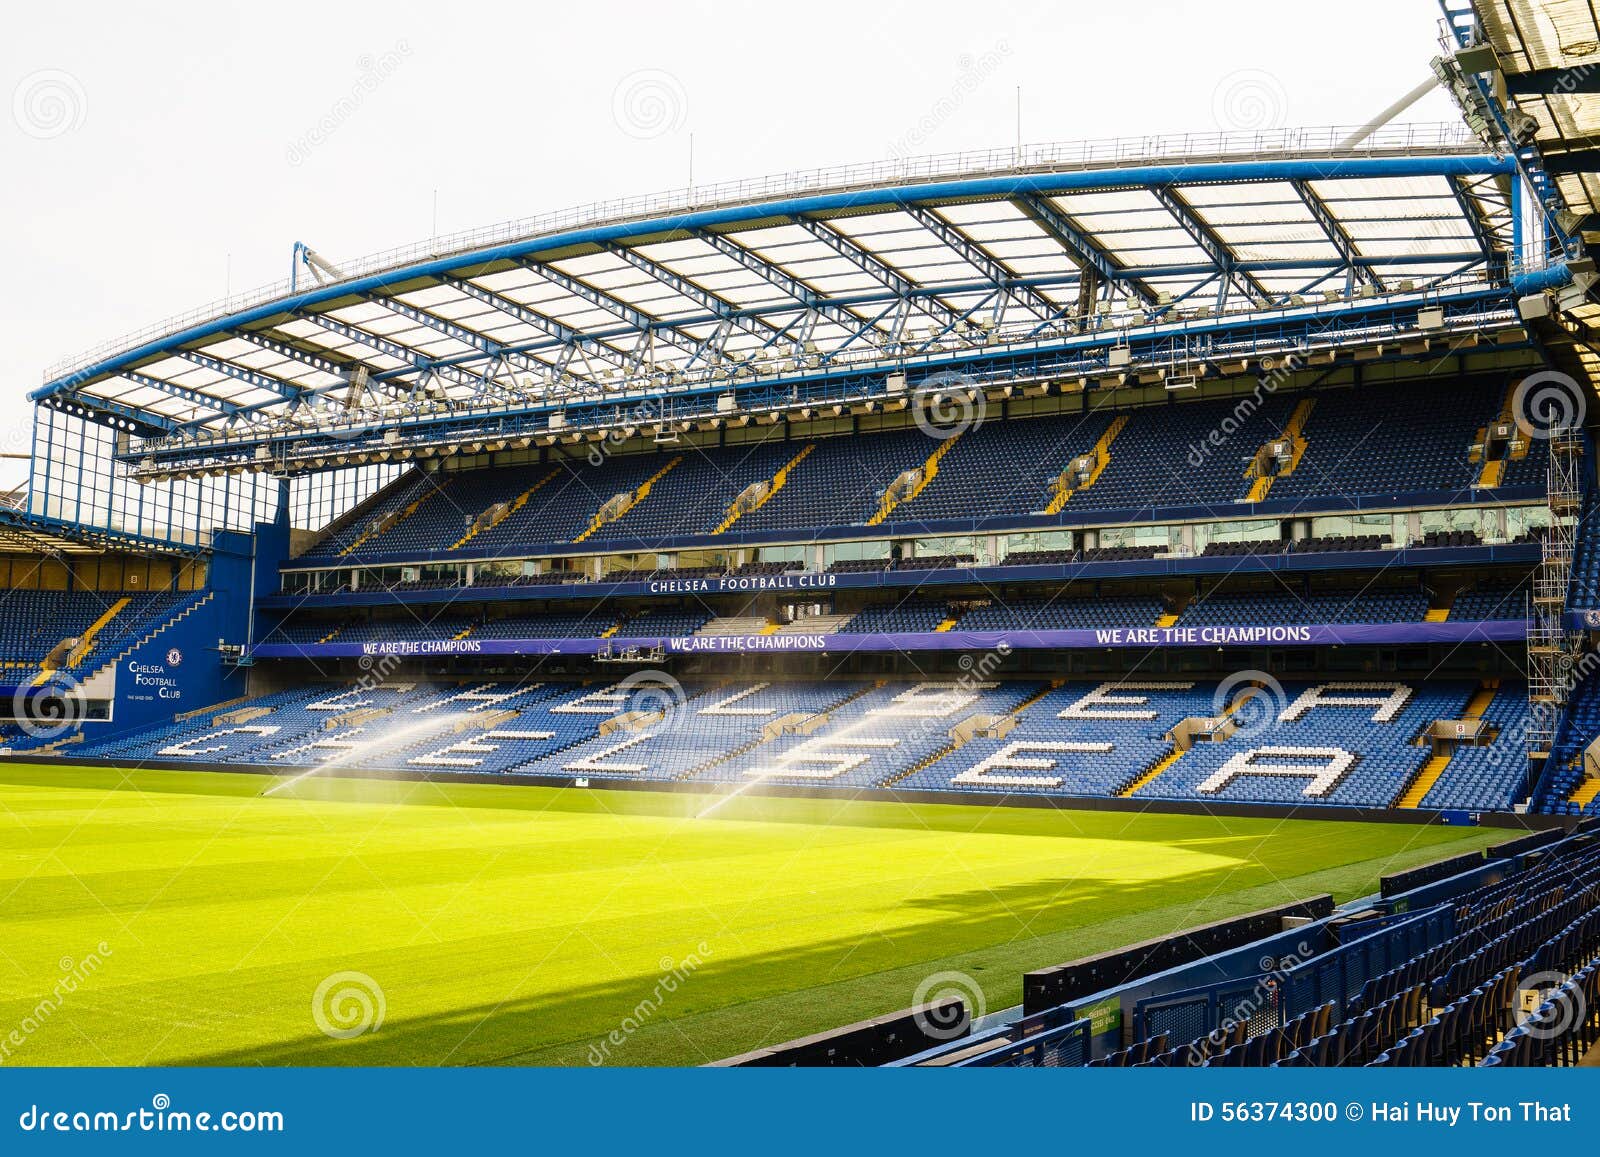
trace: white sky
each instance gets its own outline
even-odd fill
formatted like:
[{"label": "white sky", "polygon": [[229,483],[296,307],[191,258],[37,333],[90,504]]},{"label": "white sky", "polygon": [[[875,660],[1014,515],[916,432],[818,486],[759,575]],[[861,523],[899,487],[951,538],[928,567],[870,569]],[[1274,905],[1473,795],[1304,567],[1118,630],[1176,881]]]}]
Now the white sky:
[{"label": "white sky", "polygon": [[[688,178],[691,132],[697,184],[914,153],[1012,146],[1019,85],[1025,142],[1191,131],[1361,123],[1423,79],[1439,45],[1437,0],[1347,0],[1335,7],[1265,0],[1117,3],[922,0],[890,4],[813,0],[805,6],[695,3],[412,3],[165,4],[158,21],[148,8],[102,3],[13,7],[0,46],[0,76],[12,114],[0,120],[0,200],[6,276],[0,284],[0,450],[26,449],[26,395],[51,363],[166,317],[287,275],[292,243],[301,239],[334,261],[425,239],[436,228],[444,233],[614,196],[683,186]],[[1435,90],[1404,119],[1457,120],[1450,100]],[[21,464],[0,461],[0,481],[15,481]]]}]

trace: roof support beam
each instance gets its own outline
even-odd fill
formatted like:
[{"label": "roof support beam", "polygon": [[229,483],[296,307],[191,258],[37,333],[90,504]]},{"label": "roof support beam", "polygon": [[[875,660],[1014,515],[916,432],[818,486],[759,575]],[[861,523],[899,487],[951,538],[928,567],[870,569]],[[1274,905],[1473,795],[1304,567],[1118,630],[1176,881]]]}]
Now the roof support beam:
[{"label": "roof support beam", "polygon": [[1064,249],[1081,269],[1092,270],[1096,276],[1079,284],[1118,284],[1130,289],[1146,305],[1154,305],[1157,294],[1144,280],[1123,268],[1090,239],[1086,233],[1048,200],[1035,194],[1022,194],[1013,198],[1012,203]]},{"label": "roof support beam", "polygon": [[1382,291],[1383,284],[1371,267],[1362,263],[1348,234],[1319,196],[1313,191],[1306,180],[1292,180],[1290,184],[1315,221],[1338,253],[1347,272],[1347,286],[1353,286],[1354,282],[1359,281]]},{"label": "roof support beam", "polygon": [[[745,316],[731,303],[692,281],[628,247],[610,243],[606,248],[610,253],[659,281],[677,294],[695,302],[712,313],[721,322],[728,322],[731,326],[762,341],[763,345],[769,344],[780,331],[777,327]],[[706,352],[720,359],[723,355],[719,346]]]},{"label": "roof support beam", "polygon": [[[490,359],[506,358],[509,352],[506,346],[478,332],[393,297],[378,299],[377,304],[416,323],[435,330],[455,340],[478,350]],[[541,372],[547,367],[536,359],[517,354],[513,355],[520,368]]]},{"label": "roof support beam", "polygon": [[241,407],[234,403],[211,397],[193,389],[151,377],[136,371],[124,370],[119,376],[142,387],[155,389],[206,410],[212,411],[218,416],[234,416],[241,413]]},{"label": "roof support beam", "polygon": [[230,331],[229,336],[251,343],[259,348],[319,371],[342,378],[360,363],[350,359],[338,359],[327,353],[307,350],[281,340],[269,337],[258,331],[237,329]]},{"label": "roof support beam", "polygon": [[1504,81],[1506,94],[1511,97],[1523,97],[1600,93],[1600,70],[1589,64],[1584,67],[1571,67],[1536,69],[1524,72],[1505,74]]},{"label": "roof support beam", "polygon": [[858,332],[862,318],[849,310],[825,300],[812,287],[723,235],[698,229],[694,235],[716,250],[794,299],[813,316],[803,326],[804,336],[798,342],[808,341],[817,317],[823,317],[850,332]]},{"label": "roof support beam", "polygon": [[278,378],[225,361],[197,351],[182,351],[179,356],[204,368],[242,382],[256,389],[276,394],[281,400],[291,400],[298,397],[302,391],[297,387]]},{"label": "roof support beam", "polygon": [[1544,156],[1544,170],[1552,176],[1593,173],[1600,172],[1600,149],[1579,147],[1559,152],[1547,152]]},{"label": "roof support beam", "polygon": [[328,316],[298,309],[293,315],[298,319],[309,321],[338,336],[360,343],[408,366],[407,372],[414,372],[420,381],[435,373],[439,373],[462,385],[470,385],[479,380],[450,365],[436,365],[408,348],[378,335]]},{"label": "roof support beam", "polygon": [[1170,185],[1154,187],[1151,192],[1202,250],[1212,259],[1230,283],[1234,283],[1252,298],[1270,301],[1274,296],[1261,282],[1249,273],[1238,269],[1235,256],[1215,230],[1200,219],[1178,189]]},{"label": "roof support beam", "polygon": [[[903,210],[944,244],[959,254],[1005,293],[1002,300],[1013,300],[1035,313],[1044,321],[1063,312],[1053,302],[1025,284],[1011,271],[979,246],[934,210],[920,204],[907,204]],[[1003,303],[998,313],[1003,317]]]},{"label": "roof support beam", "polygon": [[76,405],[88,410],[123,419],[146,430],[167,433],[180,428],[180,423],[176,420],[116,401],[79,393],[69,394],[57,394],[41,400],[40,404],[47,406],[59,412],[66,412],[67,408]]},{"label": "roof support beam", "polygon": [[826,222],[814,218],[798,217],[794,223],[860,271],[878,280],[902,300],[911,302],[913,307],[927,313],[940,323],[950,325],[956,321],[958,314],[928,290],[920,290],[904,277],[874,255],[859,246]]},{"label": "roof support beam", "polygon": [[675,347],[690,355],[689,365],[707,352],[709,343],[698,339],[666,322],[648,315],[625,302],[602,291],[582,280],[547,265],[523,258],[519,264],[562,290],[612,314],[636,330],[661,335]]},{"label": "roof support beam", "polygon": [[[235,329],[230,332],[230,336],[339,379],[335,383],[317,387],[297,387],[298,393],[290,402],[291,408],[349,386],[353,375],[363,363],[356,359],[340,358],[302,348],[259,332]],[[383,381],[374,375],[369,378],[369,387],[386,388],[398,398],[408,397],[410,392],[399,383]],[[240,407],[239,414],[247,417],[272,408],[280,404],[275,401]]]},{"label": "roof support beam", "polygon": [[[511,316],[516,320],[557,340],[565,347],[578,348],[603,360],[609,365],[621,365],[625,359],[617,350],[560,322],[540,314],[508,298],[463,279],[447,278],[445,283],[465,294]],[[524,358],[511,347],[500,345],[498,356],[503,359],[516,357],[523,362],[534,362],[541,372],[548,370],[548,366],[533,359]]]},{"label": "roof support beam", "polygon": [[[481,302],[509,315],[519,322],[558,340],[564,344],[576,344],[587,340],[592,344],[598,344],[568,326],[539,314],[514,301],[462,278],[446,277],[443,283]],[[491,341],[478,335],[485,342]]]},{"label": "roof support beam", "polygon": [[1486,261],[1492,261],[1495,256],[1495,240],[1485,224],[1465,179],[1452,177],[1446,179],[1466,221]]}]

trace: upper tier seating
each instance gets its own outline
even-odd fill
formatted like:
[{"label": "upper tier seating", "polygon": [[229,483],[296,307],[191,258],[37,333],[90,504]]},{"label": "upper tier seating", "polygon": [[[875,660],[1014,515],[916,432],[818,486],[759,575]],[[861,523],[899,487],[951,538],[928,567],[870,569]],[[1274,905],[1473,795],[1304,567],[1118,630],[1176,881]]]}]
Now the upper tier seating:
[{"label": "upper tier seating", "polygon": [[[799,460],[765,502],[730,525],[737,534],[862,525],[881,513],[884,496],[897,478],[923,467],[942,449],[934,475],[888,510],[885,525],[1035,514],[1052,506],[1055,481],[1075,458],[1106,447],[1105,469],[1065,500],[1066,514],[1197,506],[1226,517],[1251,493],[1247,469],[1262,446],[1283,434],[1300,397],[1272,395],[1163,404],[1139,409],[1004,419],[996,416],[948,441],[913,428],[789,441],[776,434],[762,443],[700,448],[686,442],[649,452],[462,471],[410,472],[367,507],[340,520],[307,557],[320,561],[381,555],[423,557],[457,549],[478,556],[506,555],[579,537],[617,552],[647,550],[672,537],[709,535],[722,524],[738,494]],[[1475,433],[1498,413],[1506,389],[1501,382],[1469,381],[1316,393],[1303,422],[1304,452],[1291,473],[1273,480],[1267,499],[1300,501],[1420,492],[1458,493],[1472,487],[1482,468],[1468,457]],[[1525,457],[1506,462],[1500,487],[1540,484],[1549,445],[1535,439]],[[610,522],[591,528],[591,520],[618,494],[633,496],[651,478],[650,493]]]},{"label": "upper tier seating", "polygon": [[1594,788],[1595,782],[1585,765],[1585,750],[1600,733],[1600,678],[1591,677],[1579,683],[1572,693],[1565,713],[1558,725],[1535,806],[1540,812],[1574,815],[1600,815],[1600,793],[1596,793],[1586,804],[1571,797],[1583,786]]},{"label": "upper tier seating", "polygon": [[1274,499],[1337,496],[1351,493],[1396,494],[1424,491],[1458,491],[1471,487],[1481,469],[1469,461],[1468,450],[1478,430],[1497,414],[1507,387],[1499,381],[1470,381],[1320,393],[1304,429],[1308,445],[1295,473],[1277,480],[1270,493]]},{"label": "upper tier seating", "polygon": [[[1103,410],[1084,415],[1058,415],[1017,422],[988,421],[963,433],[943,456],[933,479],[913,498],[898,505],[891,520],[979,519],[999,514],[1043,511],[1053,497],[1052,484],[1076,457],[1090,453],[1111,422],[1113,414]],[[931,454],[939,443],[929,440],[926,453]]]},{"label": "upper tier seating", "polygon": [[[1294,405],[1292,398],[1270,396],[1241,410],[1239,401],[1225,399],[1167,404],[1137,411],[1110,447],[1108,465],[1094,484],[1074,494],[1064,508],[1070,511],[1147,508],[1152,506],[1205,507],[1225,516],[1246,493],[1245,467],[1264,443],[1280,435]],[[1197,450],[1215,433],[1232,430],[1221,448],[1209,447],[1209,454]]]},{"label": "upper tier seating", "polygon": [[1456,621],[1479,621],[1525,619],[1528,615],[1529,586],[1525,583],[1518,583],[1507,580],[1486,580],[1473,588],[1459,592],[1451,605],[1449,619]]},{"label": "upper tier seating", "polygon": [[729,447],[710,454],[689,448],[677,452],[669,448],[668,456],[681,452],[685,460],[654,483],[649,497],[612,523],[605,524],[589,540],[613,550],[648,549],[650,544],[668,538],[709,534],[722,522],[734,500],[751,484],[767,481],[797,453],[800,446],[782,441],[770,441],[749,446]]},{"label": "upper tier seating", "polygon": [[970,610],[959,619],[959,629],[964,631],[1059,630],[1153,626],[1162,612],[1163,605],[1158,595],[1090,598],[1079,597],[1050,599],[1039,598],[996,600]]},{"label": "upper tier seating", "polygon": [[387,517],[403,510],[434,489],[435,485],[430,474],[419,469],[408,471],[392,484],[378,493],[370,504],[347,514],[332,524],[328,531],[304,556],[308,560],[333,560],[370,534],[374,527]]},{"label": "upper tier seating", "polygon": [[1377,623],[1423,621],[1428,610],[1428,596],[1420,590],[1370,589],[1303,594],[1280,590],[1232,594],[1213,593],[1196,598],[1186,606],[1179,619],[1181,626]]}]

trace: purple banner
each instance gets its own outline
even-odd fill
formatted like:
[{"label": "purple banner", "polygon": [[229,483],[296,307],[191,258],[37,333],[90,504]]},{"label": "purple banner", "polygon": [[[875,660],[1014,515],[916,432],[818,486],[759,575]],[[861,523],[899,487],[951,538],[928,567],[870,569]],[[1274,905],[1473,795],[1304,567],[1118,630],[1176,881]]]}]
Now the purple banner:
[{"label": "purple banner", "polygon": [[660,648],[670,654],[774,652],[925,651],[1252,646],[1292,646],[1512,642],[1525,638],[1526,624],[1522,619],[1481,622],[1223,626],[1123,627],[1084,630],[915,632],[886,634],[804,633],[591,639],[463,639],[311,644],[260,644],[252,649],[256,658],[489,656],[551,654],[578,654]]}]

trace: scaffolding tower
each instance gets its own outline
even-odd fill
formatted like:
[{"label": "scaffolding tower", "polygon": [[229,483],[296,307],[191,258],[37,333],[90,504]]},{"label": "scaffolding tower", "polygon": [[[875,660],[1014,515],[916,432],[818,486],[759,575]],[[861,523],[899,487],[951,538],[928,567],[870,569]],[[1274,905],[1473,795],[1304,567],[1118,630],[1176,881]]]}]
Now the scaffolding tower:
[{"label": "scaffolding tower", "polygon": [[1579,636],[1566,627],[1565,608],[1570,583],[1582,497],[1581,470],[1585,450],[1580,428],[1566,425],[1551,431],[1547,493],[1550,519],[1532,589],[1532,604],[1526,641],[1529,697],[1533,708],[1527,733],[1530,783],[1537,782],[1554,740],[1556,727],[1569,698]]}]

